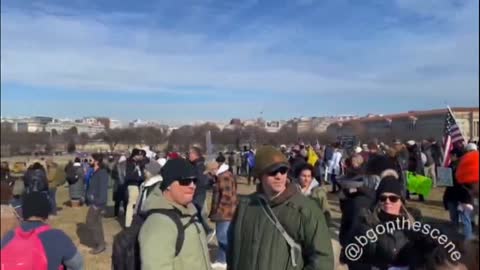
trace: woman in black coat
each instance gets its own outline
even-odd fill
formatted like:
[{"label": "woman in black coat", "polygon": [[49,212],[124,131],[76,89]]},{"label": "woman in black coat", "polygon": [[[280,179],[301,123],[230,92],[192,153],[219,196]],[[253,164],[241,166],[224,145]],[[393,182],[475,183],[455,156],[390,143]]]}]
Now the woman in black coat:
[{"label": "woman in black coat", "polygon": [[402,222],[407,219],[412,225],[420,215],[417,211],[411,210],[407,210],[402,192],[402,186],[398,179],[392,176],[388,176],[383,178],[376,192],[375,205],[373,210],[366,209],[362,209],[361,213],[355,221],[349,234],[349,244],[355,243],[361,245],[363,253],[356,261],[349,252],[348,248],[342,250],[341,259],[349,264],[349,269],[371,269],[374,267],[377,269],[386,270],[392,267],[415,269],[424,264],[424,253],[431,245],[426,236],[420,232],[396,227],[390,232],[376,233],[378,226],[383,224],[386,229],[388,224],[397,224],[397,218]]}]

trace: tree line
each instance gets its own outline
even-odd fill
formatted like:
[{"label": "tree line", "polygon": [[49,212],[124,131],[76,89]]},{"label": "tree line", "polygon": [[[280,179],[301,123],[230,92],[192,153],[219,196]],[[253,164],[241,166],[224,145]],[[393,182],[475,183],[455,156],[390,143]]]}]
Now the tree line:
[{"label": "tree line", "polygon": [[[186,125],[174,130],[169,134],[167,130],[153,127],[144,127],[117,129],[107,128],[104,132],[91,136],[85,133],[81,133],[74,127],[61,133],[55,131],[34,133],[14,132],[10,123],[1,123],[1,144],[10,146],[11,154],[21,154],[30,153],[43,146],[44,151],[48,153],[55,152],[59,145],[63,146],[65,151],[74,152],[77,145],[85,145],[93,141],[100,141],[109,145],[110,151],[114,152],[118,144],[134,145],[141,144],[151,146],[154,150],[185,151],[192,145],[198,145],[206,149],[206,134],[210,131],[212,141],[215,146],[222,146],[230,150],[239,149],[246,145],[256,146],[266,144],[276,145],[296,143],[300,140],[314,144],[317,140],[321,143],[328,143],[332,140],[324,133],[320,134],[312,131],[298,134],[296,126],[290,125],[285,125],[277,132],[273,133],[267,132],[264,128],[256,126],[239,126],[232,129],[221,129],[214,124],[205,124],[196,126]],[[158,145],[166,145],[166,149],[158,149]]]}]

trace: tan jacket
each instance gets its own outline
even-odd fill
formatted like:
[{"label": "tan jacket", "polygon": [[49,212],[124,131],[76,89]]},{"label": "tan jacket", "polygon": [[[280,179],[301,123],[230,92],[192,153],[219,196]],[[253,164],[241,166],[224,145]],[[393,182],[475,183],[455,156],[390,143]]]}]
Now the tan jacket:
[{"label": "tan jacket", "polygon": [[9,205],[3,205],[2,203],[0,210],[1,211],[0,218],[0,239],[8,232],[13,229],[20,225],[20,218],[17,214],[17,213],[13,207]]}]

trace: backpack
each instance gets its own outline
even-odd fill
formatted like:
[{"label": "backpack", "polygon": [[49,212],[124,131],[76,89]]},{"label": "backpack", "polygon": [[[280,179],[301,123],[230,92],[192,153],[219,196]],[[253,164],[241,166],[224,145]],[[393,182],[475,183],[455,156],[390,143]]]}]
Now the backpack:
[{"label": "backpack", "polygon": [[[24,231],[19,226],[15,229],[13,238],[1,251],[1,269],[16,270],[48,270],[48,260],[42,243],[39,237],[40,234],[51,229],[49,225],[45,225],[30,231]],[[64,269],[63,266],[59,266],[60,270]]]},{"label": "backpack", "polygon": [[26,193],[36,192],[47,191],[49,190],[47,177],[45,171],[41,169],[37,169],[33,170],[30,170],[26,175]]},{"label": "backpack", "polygon": [[69,185],[72,185],[78,182],[78,181],[82,176],[79,172],[79,168],[81,171],[81,168],[73,166],[71,166],[67,171],[66,175],[66,179]]},{"label": "backpack", "polygon": [[[159,213],[167,216],[175,223],[178,232],[175,249],[175,256],[178,256],[183,246],[185,235],[185,229],[196,221],[197,216],[193,216],[187,224],[183,225],[180,219],[182,215],[177,209],[154,209],[134,216],[131,226],[123,230],[114,236],[112,256],[112,270],[141,270],[140,249],[138,237],[142,225],[151,214]],[[163,228],[157,228],[160,230]]]}]

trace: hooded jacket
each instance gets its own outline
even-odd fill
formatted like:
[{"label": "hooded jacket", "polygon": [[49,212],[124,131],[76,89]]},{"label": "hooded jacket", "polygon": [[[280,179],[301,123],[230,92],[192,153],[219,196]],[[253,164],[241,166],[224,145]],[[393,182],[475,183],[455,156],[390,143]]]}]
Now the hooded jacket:
[{"label": "hooded jacket", "polygon": [[292,258],[290,254],[290,248],[285,239],[266,215],[260,202],[263,193],[261,189],[257,192],[241,199],[229,231],[229,243],[232,243],[228,253],[227,260],[230,270],[275,270],[279,269],[286,270],[330,270],[334,269],[333,251],[328,228],[323,215],[314,201],[304,196],[295,185],[290,184],[284,192],[269,202],[274,214],[290,236],[302,246],[302,256],[296,256],[297,267],[292,266]]},{"label": "hooded jacket", "polygon": [[[198,220],[191,224],[185,228],[185,237],[182,249],[176,258],[175,255],[175,247],[177,236],[177,228],[174,222],[168,217],[159,213],[154,213],[148,217],[142,226],[139,234],[140,254],[142,265],[142,270],[211,270],[205,231]],[[145,201],[145,211],[156,209],[176,209],[182,213],[181,221],[185,226],[197,213],[195,206],[192,203],[185,207],[169,201],[164,197],[160,189],[155,189]]]},{"label": "hooded jacket", "polygon": [[148,179],[140,185],[140,195],[138,198],[136,205],[136,213],[143,212],[145,209],[144,204],[149,195],[151,194],[155,187],[158,187],[159,185],[163,180],[162,176],[158,175],[157,175]]}]

